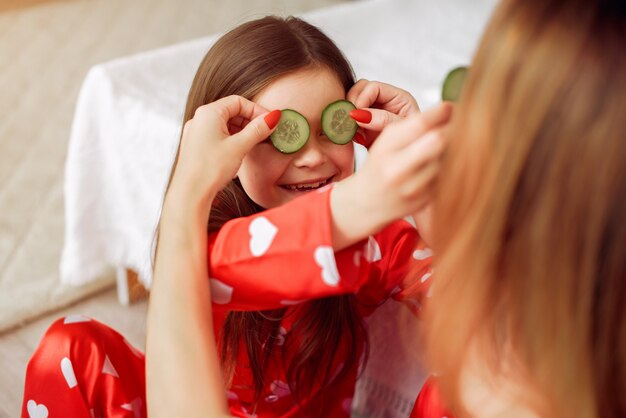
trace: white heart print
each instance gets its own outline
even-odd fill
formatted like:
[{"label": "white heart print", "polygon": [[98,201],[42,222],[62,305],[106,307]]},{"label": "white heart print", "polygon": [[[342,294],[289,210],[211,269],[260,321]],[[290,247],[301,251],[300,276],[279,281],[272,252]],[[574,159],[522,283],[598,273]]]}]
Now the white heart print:
[{"label": "white heart print", "polygon": [[33,400],[29,400],[27,403],[27,410],[30,418],[47,418],[48,416],[48,410],[46,406],[42,404],[38,404]]},{"label": "white heart print", "polygon": [[265,400],[266,402],[271,403],[275,402],[279,400],[279,397],[277,395],[271,394],[265,398]]},{"label": "white heart print", "polygon": [[274,380],[270,385],[270,389],[273,395],[277,396],[278,398],[282,398],[290,395],[291,391],[287,383],[283,381],[279,380]]},{"label": "white heart print", "polygon": [[138,397],[129,403],[121,404],[121,408],[133,413],[134,417],[136,418],[140,418],[141,416],[141,411],[143,402],[141,398]]},{"label": "white heart print", "polygon": [[250,241],[249,245],[252,255],[257,257],[263,255],[270,247],[279,229],[271,223],[266,217],[261,216],[254,219],[249,226]]},{"label": "white heart print", "polygon": [[433,254],[431,249],[425,248],[426,249],[416,250],[413,253],[413,258],[417,260],[423,260],[432,256],[432,254]]},{"label": "white heart print", "polygon": [[211,291],[211,295],[212,301],[216,304],[224,305],[230,303],[232,299],[233,287],[230,286],[216,279],[209,279]]},{"label": "white heart print", "polygon": [[381,260],[382,258],[380,247],[378,243],[374,238],[370,236],[366,245],[364,249],[364,255],[365,259],[371,263]]},{"label": "white heart print", "polygon": [[316,262],[322,269],[321,275],[323,282],[330,286],[337,286],[340,279],[332,247],[328,246],[320,246],[315,249],[314,258]]},{"label": "white heart print", "polygon": [[101,373],[106,374],[119,378],[119,375],[117,371],[113,365],[108,355],[105,355],[105,359],[103,365],[103,367]]},{"label": "white heart print", "polygon": [[73,367],[73,365],[70,359],[65,356],[61,361],[60,365],[62,373],[67,383],[69,388],[71,389],[77,386],[77,381]]}]

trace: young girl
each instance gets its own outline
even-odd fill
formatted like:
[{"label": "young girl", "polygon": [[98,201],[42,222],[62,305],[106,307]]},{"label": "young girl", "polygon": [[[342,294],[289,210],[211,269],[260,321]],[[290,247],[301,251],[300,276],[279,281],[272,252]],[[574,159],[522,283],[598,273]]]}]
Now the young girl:
[{"label": "young girl", "polygon": [[[403,281],[409,270],[417,270],[426,283],[430,270],[429,259],[413,255],[420,237],[407,221],[394,221],[425,206],[424,192],[437,170],[431,168],[442,147],[437,141],[383,143],[355,177],[353,145],[336,145],[325,136],[320,123],[322,111],[330,103],[344,98],[355,82],[351,68],[336,46],[318,29],[300,20],[268,17],[242,25],[222,37],[211,49],[199,67],[189,94],[179,154],[164,205],[160,242],[155,267],[155,285],[151,300],[147,348],[154,361],[148,367],[148,381],[175,385],[177,371],[167,367],[167,360],[177,356],[196,358],[203,343],[215,336],[228,392],[229,412],[235,416],[348,416],[359,366],[367,354],[367,335],[362,319],[388,298],[419,300],[424,291],[422,280]],[[44,410],[79,416],[146,416],[144,358],[116,333],[95,321],[80,317],[59,320],[51,327],[28,367],[22,415]],[[265,117],[265,125],[255,123],[266,109],[294,109],[306,118],[312,130],[305,146],[294,154],[280,154],[267,139],[281,114],[275,110]],[[222,123],[224,135],[254,130],[258,138],[239,155],[228,154],[239,144],[233,139],[211,149],[209,130],[203,136],[203,122]],[[174,406],[156,390],[150,396],[151,414],[186,416],[184,395]],[[193,289],[198,295],[208,291],[205,274],[208,269],[212,307],[175,297],[190,286],[186,276],[204,277],[204,284]],[[176,323],[173,313],[181,303],[191,303],[198,316],[189,323]],[[431,127],[446,122],[450,111],[440,110],[429,117]],[[421,172],[420,181],[396,182],[406,171]],[[193,386],[183,388],[190,400],[207,395]],[[193,371],[199,379],[211,373],[201,361]],[[176,339],[161,339],[162,331],[175,329]],[[208,103],[216,102],[226,104],[215,114]],[[213,317],[214,329],[207,328],[202,321]],[[198,234],[209,219],[208,233]],[[186,234],[173,233],[179,225]],[[174,386],[163,392],[179,393]]]}]

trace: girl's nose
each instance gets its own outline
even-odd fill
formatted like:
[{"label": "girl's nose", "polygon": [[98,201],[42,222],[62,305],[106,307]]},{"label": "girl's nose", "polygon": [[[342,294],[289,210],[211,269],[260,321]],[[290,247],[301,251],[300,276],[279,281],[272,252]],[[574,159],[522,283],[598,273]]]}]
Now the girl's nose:
[{"label": "girl's nose", "polygon": [[327,140],[327,139],[319,137],[312,133],[304,147],[294,155],[293,164],[297,167],[316,167],[326,162],[327,158],[326,151],[320,141]]}]

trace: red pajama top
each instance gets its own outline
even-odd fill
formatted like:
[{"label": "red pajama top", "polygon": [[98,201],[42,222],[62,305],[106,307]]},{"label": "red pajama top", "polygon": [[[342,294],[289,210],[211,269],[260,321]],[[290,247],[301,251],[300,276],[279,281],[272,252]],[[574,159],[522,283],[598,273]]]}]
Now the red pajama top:
[{"label": "red pajama top", "polygon": [[[309,193],[285,205],[252,216],[230,220],[217,232],[209,235],[210,284],[214,306],[217,335],[229,310],[258,310],[287,308],[287,312],[281,324],[272,364],[278,365],[268,371],[264,398],[252,411],[253,391],[244,387],[253,387],[245,352],[240,355],[232,387],[228,394],[231,412],[234,416],[245,417],[255,413],[257,417],[303,417],[302,408],[291,395],[281,363],[282,354],[280,348],[292,325],[299,318],[298,305],[312,299],[351,293],[356,295],[360,312],[364,316],[368,315],[387,298],[410,301],[412,308],[417,311],[426,292],[431,271],[430,251],[418,246],[419,237],[414,227],[406,221],[397,221],[367,239],[338,252],[333,251],[331,232],[330,189]],[[355,365],[341,385],[335,385],[325,397],[325,404],[332,404],[331,417],[348,417],[358,369]],[[330,367],[337,371],[341,365],[337,361]],[[319,388],[309,395],[314,398]]]}]

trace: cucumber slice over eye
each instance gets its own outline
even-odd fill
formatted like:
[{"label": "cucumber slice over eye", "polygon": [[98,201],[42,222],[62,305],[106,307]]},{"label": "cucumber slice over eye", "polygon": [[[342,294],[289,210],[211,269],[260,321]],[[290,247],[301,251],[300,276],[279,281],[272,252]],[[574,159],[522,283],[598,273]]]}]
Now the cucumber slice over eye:
[{"label": "cucumber slice over eye", "polygon": [[306,143],[310,134],[310,128],[308,122],[305,117],[296,111],[291,109],[285,109],[281,111],[281,117],[276,128],[270,136],[270,140],[276,149],[283,153],[288,154],[294,153],[303,147]]},{"label": "cucumber slice over eye", "polygon": [[458,67],[449,72],[446,77],[443,84],[442,93],[442,101],[449,101],[453,102],[457,101],[460,96],[462,88],[468,72],[468,67]]},{"label": "cucumber slice over eye", "polygon": [[337,144],[347,144],[352,140],[358,128],[357,123],[350,117],[349,112],[357,108],[352,103],[346,100],[338,100],[328,105],[324,110],[321,117],[322,128],[326,136],[333,142]]}]

